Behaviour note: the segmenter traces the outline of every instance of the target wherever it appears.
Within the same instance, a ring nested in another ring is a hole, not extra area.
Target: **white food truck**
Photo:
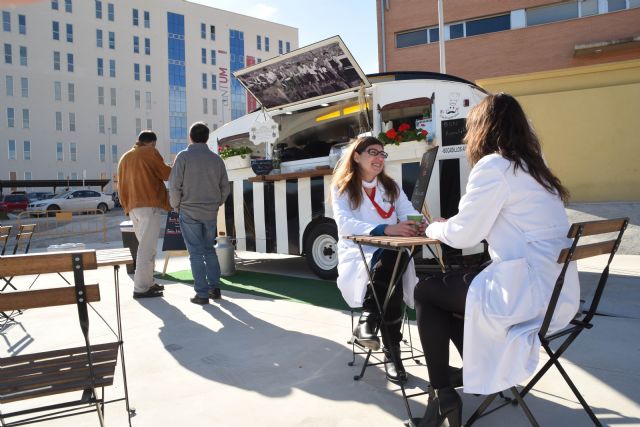
[[[448,217],[456,213],[459,200],[464,191],[470,169],[462,142],[465,131],[465,119],[470,109],[487,95],[484,91],[472,83],[453,76],[427,72],[394,72],[364,76],[340,39],[336,37],[242,70],[235,75],[256,98],[263,108],[232,121],[212,132],[209,143],[214,151],[221,147],[250,147],[251,157],[271,159],[275,169],[264,175],[256,175],[248,157],[233,156],[225,160],[232,191],[218,217],[218,231],[234,237],[240,250],[305,256],[311,269],[321,278],[330,279],[337,276],[337,229],[328,199],[333,167],[345,143],[362,134],[378,135],[382,132],[392,135],[402,125],[418,131],[427,130],[426,139],[385,145],[389,156],[385,164],[385,171],[398,182],[410,199],[418,175],[422,156],[431,147],[440,146],[424,203],[433,217]],[[316,75],[305,71],[301,64],[316,65]],[[477,253],[479,248],[470,248],[462,253]],[[318,58],[324,58],[324,65],[318,65]]]

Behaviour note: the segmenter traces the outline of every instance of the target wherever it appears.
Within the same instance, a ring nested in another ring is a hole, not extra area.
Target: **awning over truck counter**
[[[432,99],[427,97],[421,97],[419,98],[414,98],[391,103],[383,106],[378,106],[381,116],[382,121],[388,121],[404,117],[420,115],[425,108],[429,107],[432,103]]]

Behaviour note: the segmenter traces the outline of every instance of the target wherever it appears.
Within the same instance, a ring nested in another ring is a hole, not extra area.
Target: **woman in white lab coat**
[[[538,363],[540,344],[537,333],[541,326],[550,296],[562,266],[556,262],[561,249],[570,245],[567,235],[569,224],[562,202],[568,199],[568,192],[544,163],[539,142],[518,102],[508,94],[489,95],[469,113],[465,140],[468,158],[473,166],[464,196],[460,200],[458,214],[448,219],[435,222],[427,226],[426,235],[456,248],[471,247],[486,238],[492,263],[476,275],[451,274],[443,278],[429,278],[419,283],[415,290],[418,326],[431,382],[436,391],[436,398],[429,402],[425,415],[420,421],[414,420],[420,427],[437,427],[447,418],[450,426],[459,426],[462,406],[460,398],[450,382],[448,366],[449,340],[453,341],[464,360],[463,380],[465,393],[489,394],[506,389],[524,380],[534,372]],[[577,312],[579,301],[579,286],[576,266],[572,265],[566,274],[564,285],[549,332],[565,327]],[[464,314],[464,321],[454,317],[452,313]]]
[[[380,343],[375,331],[380,322],[375,298],[368,285],[369,277],[358,246],[353,242],[341,237],[349,235],[369,235],[414,236],[424,233],[425,225],[406,219],[407,215],[418,214],[396,182],[384,172],[384,165],[387,155],[380,140],[374,137],[360,137],[348,146],[335,170],[331,186],[332,208],[338,231],[338,273],[337,284],[346,302],[353,308],[362,307],[363,311],[353,336],[363,346],[377,350]],[[406,372],[401,361],[399,344],[401,339],[402,308],[403,296],[406,303],[413,308],[413,291],[417,281],[413,261],[405,253],[401,260],[401,266],[408,265],[402,279],[402,286],[398,285],[390,298],[384,318],[387,328],[381,328],[385,354],[385,368],[388,379],[392,381],[406,381]],[[375,294],[382,306],[396,260],[397,252],[363,245],[363,252],[371,269]]]

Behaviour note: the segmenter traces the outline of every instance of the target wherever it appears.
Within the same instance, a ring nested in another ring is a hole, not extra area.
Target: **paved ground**
[[[227,292],[221,303],[200,307],[187,301],[194,292],[189,285],[167,282],[164,299],[135,300],[131,298],[132,282],[123,269],[121,273],[123,323],[127,373],[131,400],[137,411],[133,426],[175,426],[196,427],[250,425],[261,426],[349,427],[354,426],[400,426],[407,415],[397,387],[385,381],[381,367],[370,367],[360,382],[352,379],[362,366],[363,356],[355,356],[356,366],[350,368],[351,351],[346,342],[350,334],[349,313],[301,304]],[[620,255],[616,258],[602,303],[602,311],[609,316],[597,316],[594,329],[583,334],[567,353],[562,362],[604,424],[611,426],[640,426],[640,260],[636,250],[634,255]],[[30,310],[18,317],[19,322],[1,333],[0,355],[17,354],[80,344],[80,335],[73,306],[53,309]],[[542,426],[588,426],[589,420],[557,372],[551,371],[527,399]],[[241,268],[307,277],[311,275],[303,259],[241,252],[238,264]],[[89,274],[89,281],[101,283],[103,301],[94,306],[112,325],[115,317],[112,268],[103,268]],[[481,420],[477,426],[528,426],[518,407],[508,407]],[[600,260],[579,264],[583,298],[591,294]],[[427,378],[425,366],[413,362],[408,364],[411,391],[424,388]],[[92,426],[97,424],[94,413],[48,422],[48,426]],[[91,330],[94,343],[112,340],[111,332],[92,311]],[[125,426],[124,404],[116,403],[107,406],[107,426]],[[464,418],[473,411],[481,398],[464,394]],[[89,247],[120,247],[119,231],[114,231],[114,241],[105,243],[85,241]],[[188,259],[180,257],[170,260],[169,271],[188,269]],[[63,283],[56,276],[48,275],[39,279],[35,286],[49,286]],[[107,389],[107,398],[118,397],[124,391],[119,375],[115,386]],[[411,408],[418,415],[424,411],[426,400],[423,396],[412,399]],[[581,208],[574,215],[605,215],[601,212]],[[23,407],[25,402],[0,407],[3,412]],[[415,348],[420,348],[416,328],[411,326]],[[112,214],[109,220],[116,225],[122,218]],[[162,259],[160,254],[155,269],[162,270]]]

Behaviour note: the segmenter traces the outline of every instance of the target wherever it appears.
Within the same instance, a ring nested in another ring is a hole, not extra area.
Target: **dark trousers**
[[[437,389],[451,385],[449,377],[449,341],[452,340],[461,356],[463,351],[463,337],[465,304],[469,285],[479,271],[471,272],[451,272],[441,277],[431,277],[419,282],[415,289],[414,295],[418,329],[425,357],[431,385]]]
[[[408,255],[403,252],[398,267],[398,272],[396,276],[397,284],[388,302],[384,317],[386,328],[382,325],[380,329],[383,343],[386,348],[397,346],[402,338],[401,330],[403,311],[403,298],[402,275],[410,259]],[[381,252],[376,254],[373,259],[372,268],[373,287],[381,307],[382,308],[390,283],[391,278],[398,254],[398,252],[390,250],[381,250]],[[363,310],[372,314],[371,320],[379,321],[378,310],[371,287],[367,287],[367,291],[363,303]]]

